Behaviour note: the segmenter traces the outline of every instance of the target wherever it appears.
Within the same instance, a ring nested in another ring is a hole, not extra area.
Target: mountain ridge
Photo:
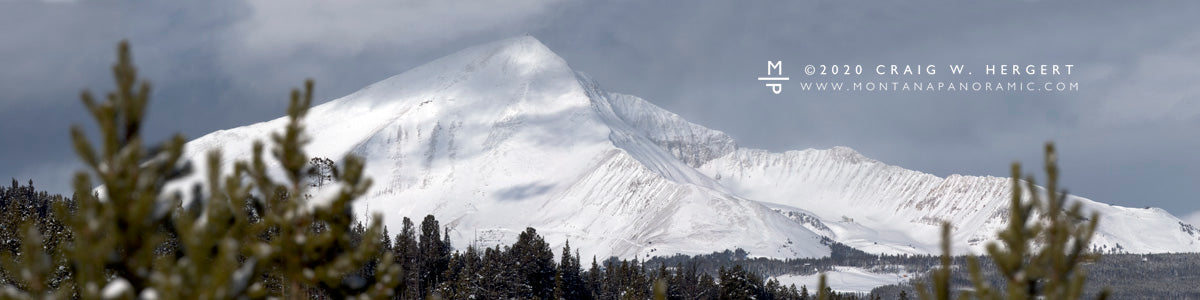
[[[337,159],[351,153],[367,159],[367,173],[376,183],[355,208],[361,213],[381,212],[388,227],[398,228],[401,216],[416,219],[430,213],[444,221],[456,246],[510,244],[525,227],[534,227],[556,248],[569,239],[576,248],[598,257],[699,254],[741,247],[756,256],[787,258],[825,256],[830,251],[818,241],[823,236],[875,253],[936,253],[936,221],[951,219],[960,228],[976,228],[955,232],[956,251],[976,251],[1003,222],[999,208],[1008,205],[1002,178],[952,175],[945,178],[884,164],[846,147],[777,153],[739,147],[730,135],[690,122],[639,97],[605,91],[532,36],[524,36],[471,47],[388,78],[353,93],[314,107],[305,120],[314,142],[306,148],[310,155]],[[283,118],[207,134],[188,143],[185,157],[199,161],[207,150],[221,149],[227,158],[249,158],[250,141],[282,127]],[[1200,250],[1196,235],[1180,228],[1179,234],[1166,235],[1145,246],[1129,239],[1135,235],[1115,229],[1098,233],[1098,244],[1136,251]],[[1142,214],[1076,197],[1091,207],[1128,218],[1152,217],[1154,229],[1179,220],[1170,215]],[[853,205],[825,205],[833,200]]]

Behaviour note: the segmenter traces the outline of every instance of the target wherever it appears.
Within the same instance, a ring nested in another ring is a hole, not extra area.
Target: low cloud
[[[520,26],[531,18],[541,15],[552,9],[559,1],[520,0],[512,1],[479,0],[463,1],[408,1],[374,0],[323,1],[315,0],[265,0],[249,2],[249,15],[232,27],[236,38],[230,43],[239,53],[257,56],[285,56],[300,51],[313,50],[329,56],[355,55],[372,48],[391,47],[424,48],[502,27]]]
[[[1193,225],[1200,226],[1200,211],[1198,211],[1182,216],[1181,217],[1182,221],[1189,224]]]
[[[305,77],[317,77],[324,88],[318,90],[318,96],[335,97],[351,92],[371,82],[388,77],[415,65],[471,44],[461,42],[469,39],[476,43],[522,33],[543,23],[541,19],[561,5],[562,1],[519,0],[515,1],[476,0],[462,1],[413,1],[367,0],[332,1],[304,0],[267,0],[246,2],[245,16],[231,25],[219,47],[218,64],[241,90],[273,90],[296,85]],[[334,91],[328,95],[320,91]]]
[[[52,162],[34,165],[26,168],[18,172],[13,179],[17,180],[20,185],[26,185],[31,179],[35,187],[39,190],[66,195],[72,194],[73,179],[74,175],[77,171],[83,170],[83,165],[76,162]]]
[[[1159,47],[1148,49],[1134,58],[1128,66],[1110,72],[1110,77],[1094,81],[1092,87],[1102,90],[1103,96],[1081,110],[1095,112],[1090,114],[1089,122],[1104,127],[1139,125],[1147,123],[1171,123],[1195,126],[1200,124],[1200,84],[1196,84],[1200,77],[1200,29],[1189,28],[1190,32],[1177,32],[1177,39],[1168,41]]]

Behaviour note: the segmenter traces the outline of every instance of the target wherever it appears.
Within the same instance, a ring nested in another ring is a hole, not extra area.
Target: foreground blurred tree
[[[252,160],[235,162],[233,172],[223,176],[221,154],[215,150],[207,154],[207,180],[192,189],[193,198],[184,204],[182,193],[169,191],[168,184],[191,174],[191,164],[182,159],[184,138],[178,135],[160,145],[146,149],[140,135],[150,93],[149,84],[139,81],[125,41],[118,46],[118,61],[113,68],[117,89],[99,103],[88,91],[82,94],[83,102],[98,124],[100,147],[95,149],[80,126],[71,127],[75,149],[90,171],[76,174],[74,184],[77,209],[66,222],[74,237],[70,245],[47,252],[37,247],[42,239],[36,230],[24,230],[24,257],[14,260],[21,275],[18,281],[3,287],[3,298],[186,298],[209,299],[262,298],[269,294],[262,280],[272,274],[283,280],[282,296],[307,299],[309,291],[339,298],[358,295],[378,298],[390,296],[399,279],[397,268],[388,254],[381,260],[372,279],[354,275],[375,255],[383,238],[366,238],[355,244],[348,233],[353,223],[352,201],[366,191],[371,181],[362,177],[362,159],[348,155],[336,181],[336,193],[319,206],[307,203],[303,178],[308,160],[302,148],[307,141],[302,121],[312,101],[312,81],[306,82],[304,90],[293,90],[288,111],[289,121],[282,133],[272,133],[271,153],[286,177],[282,184],[269,174],[262,141],[254,142]],[[43,284],[56,275],[53,260],[62,257],[73,278],[55,287]],[[366,236],[381,237],[378,220],[366,230]],[[102,187],[93,191],[93,176]],[[65,213],[67,205],[57,205],[56,210]]]
[[[992,243],[987,246],[987,251],[1007,285],[1002,291],[990,286],[985,280],[976,257],[968,257],[968,267],[973,291],[964,291],[959,299],[1080,299],[1086,280],[1086,271],[1081,267],[1084,262],[1096,259],[1097,254],[1088,252],[1088,248],[1098,223],[1099,215],[1093,212],[1088,218],[1083,215],[1081,203],[1075,202],[1065,207],[1068,193],[1057,185],[1059,173],[1054,145],[1049,143],[1045,147],[1045,170],[1047,177],[1047,184],[1044,190],[1036,185],[1034,178],[1030,175],[1022,179],[1020,165],[1015,162],[1012,166],[1012,194],[1007,228],[999,232],[1000,244]],[[932,294],[923,283],[917,283],[917,291],[921,299],[951,299],[950,224],[943,224],[941,267],[932,273]],[[1106,299],[1108,293],[1106,289],[1097,298]]]

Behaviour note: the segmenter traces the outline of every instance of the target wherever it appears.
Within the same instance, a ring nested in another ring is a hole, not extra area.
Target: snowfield
[[[881,286],[897,284],[911,280],[913,276],[920,275],[913,273],[874,273],[861,268],[839,266],[827,272],[809,275],[782,275],[774,277],[782,286],[790,286],[794,284],[798,289],[805,285],[811,294],[815,294],[819,285],[819,274],[826,274],[826,284],[832,289],[839,292],[868,293],[873,289]]]
[[[641,257],[676,254],[702,254],[742,247],[753,256],[783,258],[828,256],[830,250],[818,242],[822,235],[872,253],[937,253],[939,222],[955,223],[954,243],[956,252],[978,251],[1004,224],[1010,189],[1008,178],[951,175],[945,178],[888,165],[865,157],[846,147],[778,153],[738,147],[729,135],[691,123],[638,97],[606,92],[533,37],[518,37],[468,48],[371,85],[350,95],[313,107],[305,121],[313,142],[306,148],[310,156],[339,160],[349,153],[367,159],[366,174],[375,181],[369,193],[355,205],[360,214],[380,213],[391,232],[399,232],[402,216],[418,220],[431,213],[448,228],[454,246],[511,244],[525,227],[535,227],[557,251],[567,239],[585,257]],[[1096,247],[1132,252],[1192,252],[1200,250],[1200,232],[1160,209],[1138,209],[1112,206],[1082,198],[1071,198],[1103,214]],[[226,173],[233,158],[249,160],[252,140],[266,140],[270,132],[281,130],[287,119],[280,119],[214,132],[189,142],[184,156],[200,162],[210,149],[224,152]],[[205,163],[197,163],[196,182],[204,172]],[[187,183],[176,183],[173,188],[187,189]]]

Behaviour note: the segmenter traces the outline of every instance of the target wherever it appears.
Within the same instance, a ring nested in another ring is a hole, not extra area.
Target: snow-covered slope
[[[607,94],[569,68],[565,62],[534,38],[521,37],[469,48],[377,83],[345,97],[314,107],[306,121],[313,142],[307,149],[310,155],[338,159],[349,152],[367,159],[366,173],[376,182],[359,209],[384,213],[386,224],[395,230],[404,216],[417,219],[432,213],[448,227],[455,245],[511,243],[525,227],[534,227],[557,248],[568,239],[578,250],[601,257],[681,253],[696,254],[740,247],[759,255],[782,257],[826,256],[829,250],[817,243],[819,236],[759,203],[728,193],[724,188],[675,155],[722,142],[705,159],[733,150],[732,140],[722,134],[690,141],[702,127],[694,126],[681,131],[648,131],[645,125],[663,123],[691,125],[674,115],[638,109],[649,104],[632,97]],[[188,143],[188,155],[196,158],[209,149],[222,149],[228,157],[249,157],[250,142],[282,127],[284,119],[277,120],[216,132]]]
[[[869,293],[876,287],[899,284],[912,279],[921,274],[908,272],[886,273],[879,273],[856,267],[834,267],[834,269],[826,272],[803,275],[788,274],[774,277],[783,286],[805,287],[812,291],[818,287],[821,273],[826,276],[826,283],[833,291],[855,293]]]
[[[729,135],[697,125],[637,97],[605,92],[532,37],[518,37],[469,48],[371,85],[355,93],[312,108],[305,122],[313,142],[307,149],[310,155],[338,159],[349,153],[365,158],[374,187],[358,205],[359,212],[380,212],[394,232],[404,217],[418,219],[432,213],[448,228],[454,245],[511,243],[525,227],[534,227],[557,249],[567,239],[586,256],[633,256],[705,253],[740,247],[759,257],[810,257],[827,255],[829,250],[817,241],[824,235],[871,252],[933,252],[937,220],[952,220],[959,228],[956,238],[977,245],[999,226],[1008,190],[1004,178],[953,176],[945,179],[876,162],[845,148],[777,153],[738,148]],[[1112,215],[1123,228],[1103,227],[1098,242],[1121,245],[1127,251],[1180,251],[1200,248],[1191,232],[1178,231],[1177,219],[1162,211],[1121,208],[1088,201],[1090,207]],[[221,149],[227,158],[249,158],[251,142],[283,127],[285,120],[281,119],[215,132],[189,142],[186,156],[200,160],[208,150]],[[1140,228],[1166,232],[1159,238],[1146,238],[1135,235]]]
[[[1012,188],[1010,178],[951,175],[945,178],[889,165],[865,157],[845,146],[825,150],[807,150],[776,153],[751,149],[741,149],[707,163],[700,168],[734,193],[750,199],[767,202],[776,210],[793,215],[807,215],[820,219],[825,227],[813,230],[856,248],[873,253],[938,253],[941,221],[952,222],[955,251],[980,253],[1006,223]],[[1159,208],[1141,209],[1113,206],[1070,195],[1068,201],[1083,203],[1086,212],[1100,212],[1101,220],[1093,245],[1100,250],[1140,253],[1169,252],[1194,252],[1200,250],[1200,232]]]

